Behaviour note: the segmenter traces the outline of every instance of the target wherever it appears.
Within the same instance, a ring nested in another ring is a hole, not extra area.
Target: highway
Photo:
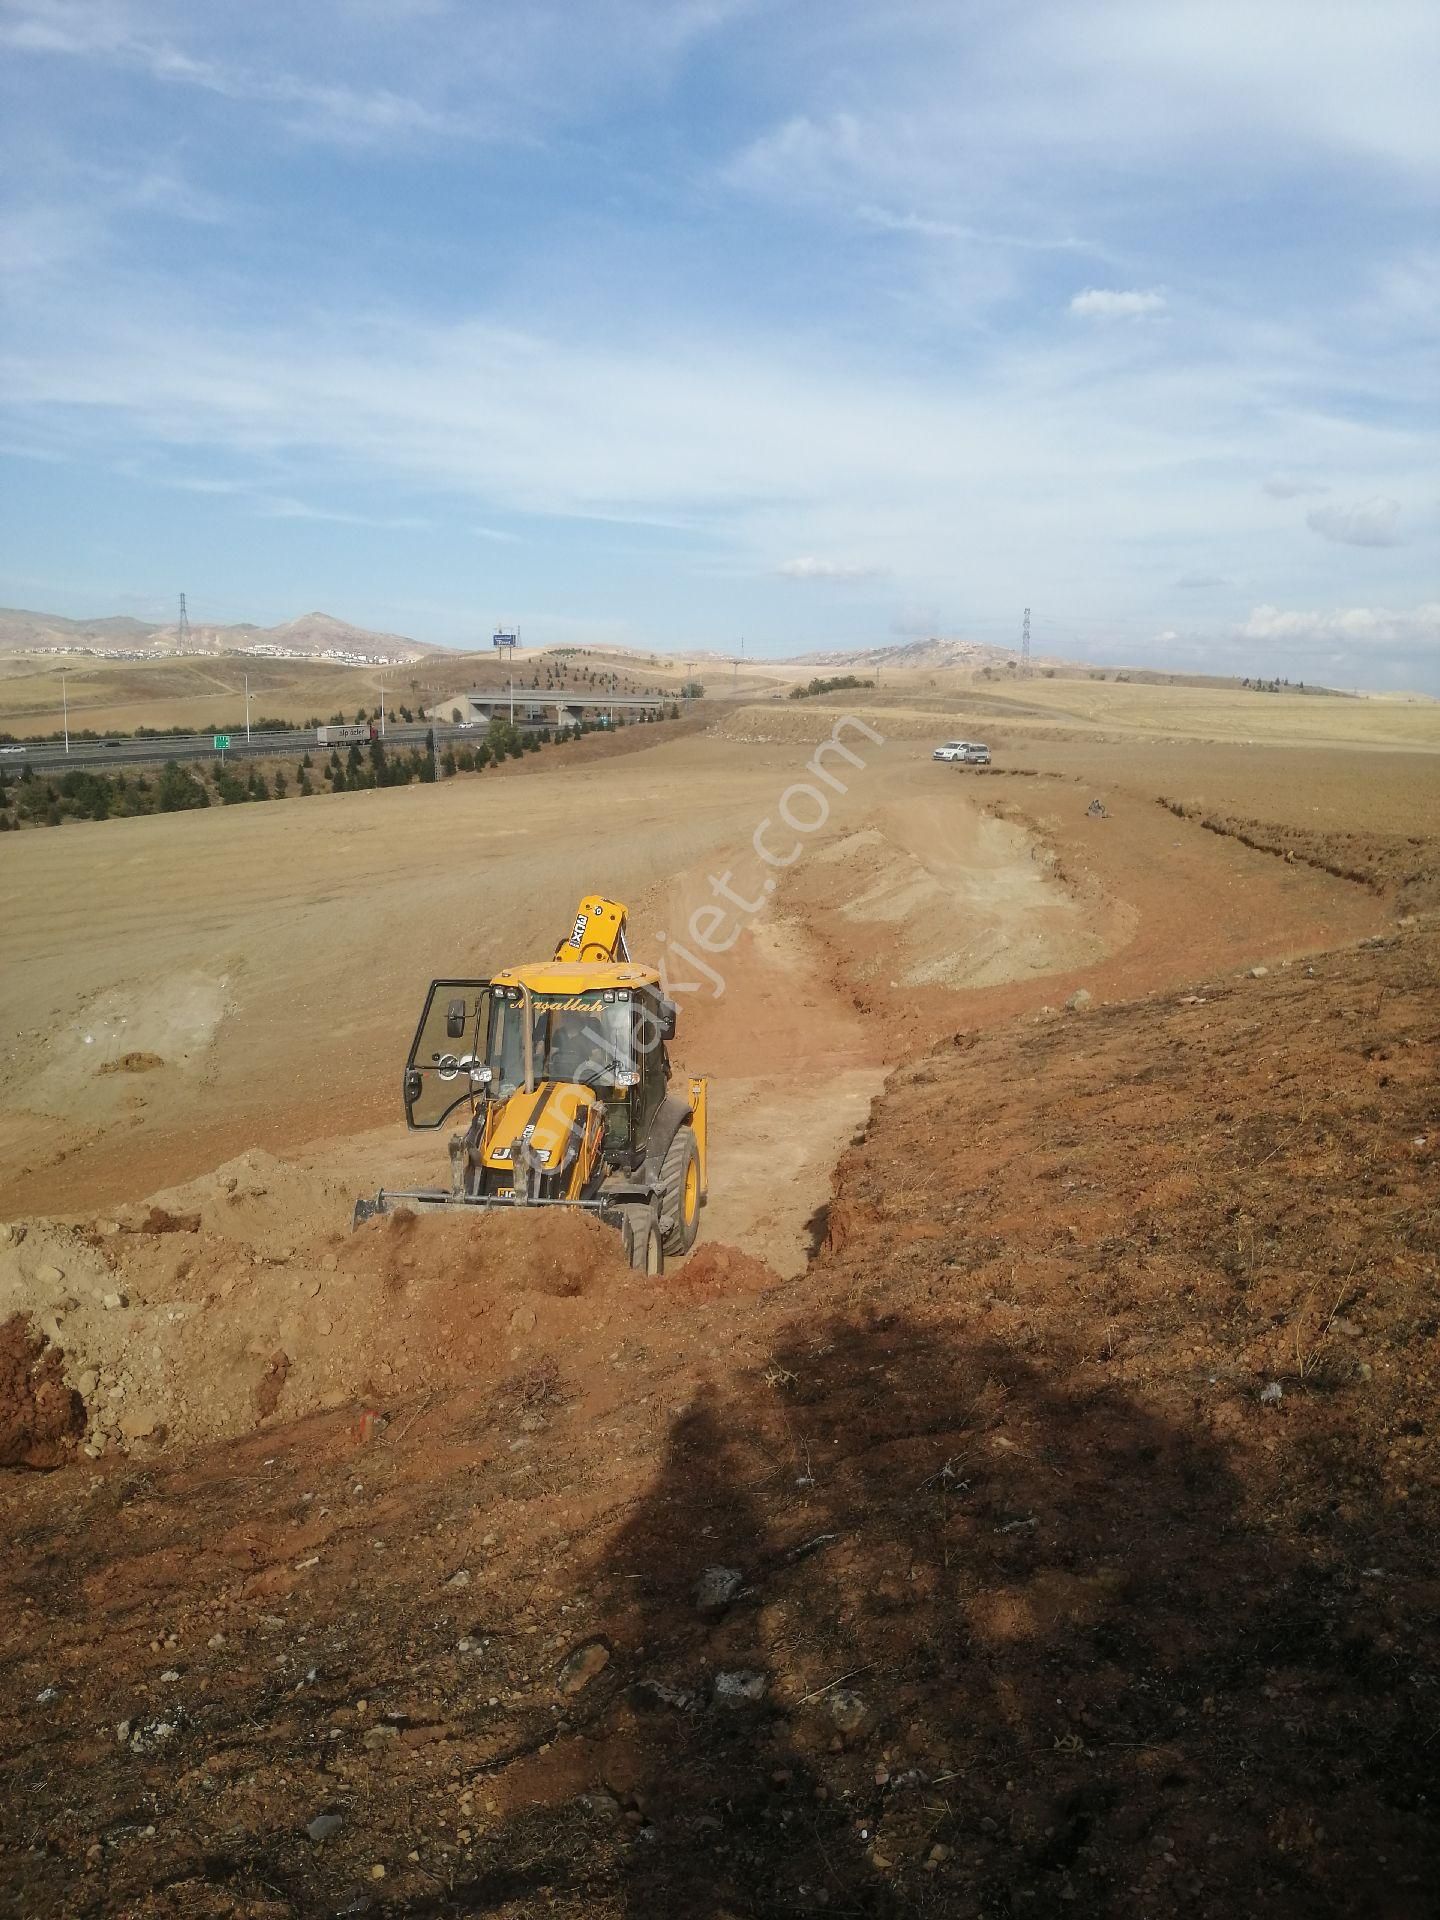
[[[221,759],[210,733],[142,739],[121,736],[105,740],[71,739],[68,753],[62,740],[30,743],[18,749],[0,744],[0,770],[13,774],[28,766],[36,771],[57,772],[87,768],[111,771],[158,766],[172,760],[179,762]],[[301,757],[306,751],[319,760],[327,760],[332,749],[347,757],[349,742],[341,742],[335,749],[317,744],[314,728],[253,733],[248,741],[242,732],[231,733],[225,760]],[[389,750],[423,748],[429,727],[421,724],[387,725],[382,741]],[[486,737],[484,724],[463,727],[449,722],[432,727],[440,750],[450,743],[477,744]],[[540,724],[516,719],[517,730],[538,732]]]

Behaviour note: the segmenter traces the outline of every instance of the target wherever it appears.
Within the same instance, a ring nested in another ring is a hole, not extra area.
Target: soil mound
[[[33,1330],[24,1316],[15,1313],[0,1326],[0,1467],[50,1468],[62,1464],[86,1424],[83,1403],[63,1379],[63,1355]]]
[[[770,1264],[738,1248],[720,1243],[705,1243],[690,1256],[673,1280],[665,1283],[668,1289],[701,1298],[719,1298],[732,1295],[767,1292],[786,1283]]]
[[[22,1333],[11,1333],[6,1392],[18,1407],[5,1463],[48,1464],[75,1410],[90,1456],[238,1436],[267,1421],[491,1377],[507,1355],[505,1337],[564,1344],[584,1323],[592,1297],[636,1284],[611,1232],[590,1217],[394,1213],[348,1231],[349,1194],[338,1183],[263,1155],[251,1153],[208,1176],[124,1211],[121,1220],[20,1222],[0,1251],[0,1313],[32,1317],[52,1347],[33,1383]]]

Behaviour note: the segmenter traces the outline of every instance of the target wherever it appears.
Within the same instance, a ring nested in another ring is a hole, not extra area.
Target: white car
[[[938,761],[963,761],[969,753],[969,743],[962,741],[948,741],[933,751],[932,759]]]

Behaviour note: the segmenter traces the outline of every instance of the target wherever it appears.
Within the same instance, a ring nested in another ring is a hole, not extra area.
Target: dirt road
[[[273,806],[73,826],[61,834],[16,836],[5,849],[12,912],[0,932],[0,1215],[115,1207],[256,1148],[333,1160],[346,1140],[389,1135],[396,1164],[415,1155],[398,1121],[397,1074],[427,979],[548,951],[571,901],[594,886],[631,903],[637,953],[694,952],[689,923],[722,874],[757,913],[727,907],[722,994],[702,970],[674,961],[696,990],[683,995],[679,1064],[715,1076],[716,1230],[794,1271],[838,1148],[861,1121],[880,1074],[920,1032],[1060,997],[1082,984],[1099,996],[1371,930],[1380,910],[1367,895],[1137,806],[1092,832],[1073,783],[967,782],[905,741],[870,747],[841,794],[823,782],[824,823],[801,835],[779,823],[781,800],[804,777],[810,746],[748,747],[702,737],[611,760]],[[751,842],[764,821],[792,863],[767,871]]]

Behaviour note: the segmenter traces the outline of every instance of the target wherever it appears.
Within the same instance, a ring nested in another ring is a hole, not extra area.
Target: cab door
[[[669,1068],[663,1037],[674,1028],[667,1021],[665,1004],[653,989],[646,989],[643,995],[636,994],[635,1052],[640,1078],[633,1095],[635,1121],[634,1138],[639,1142],[645,1142],[655,1113],[666,1096]]]
[[[484,1074],[491,988],[489,981],[465,980],[432,981],[406,1064],[402,1092],[408,1129],[417,1130],[438,1128],[460,1105],[483,1092],[489,1074]]]

